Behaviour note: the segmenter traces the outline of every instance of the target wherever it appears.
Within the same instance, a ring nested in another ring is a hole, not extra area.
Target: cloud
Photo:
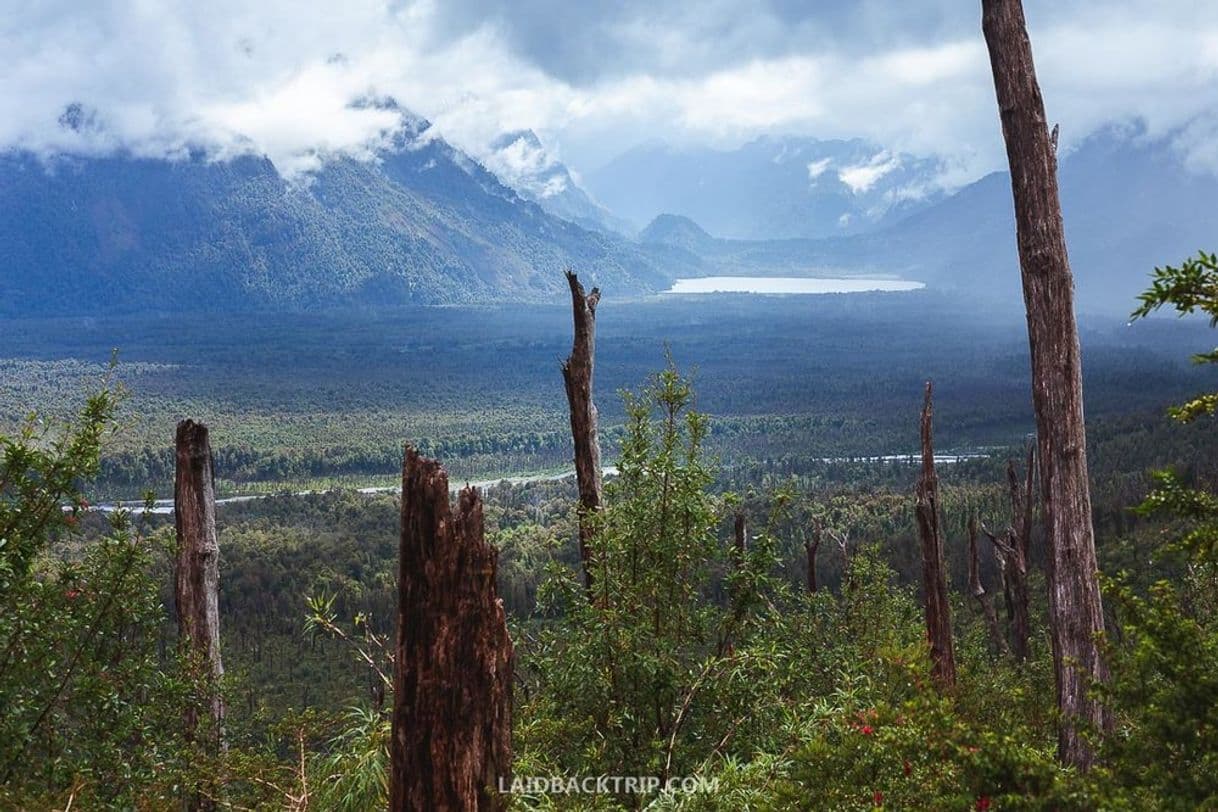
[[[248,150],[268,155],[286,176],[307,172],[331,153],[369,156],[391,136],[397,121],[390,111],[353,103],[360,98],[390,96],[434,122],[437,133],[488,162],[494,141],[504,132],[533,129],[577,166],[589,168],[644,139],[731,146],[765,133],[868,138],[887,151],[939,156],[947,169],[944,184],[962,183],[1003,164],[999,127],[977,8],[957,0],[796,2],[628,0],[611,5],[546,0],[283,0],[194,2],[190,0],[15,3],[11,0],[0,29],[0,148],[85,153],[126,149],[141,155],[174,156],[201,149],[218,158]],[[1142,119],[1152,135],[1172,134],[1191,166],[1218,170],[1213,88],[1218,80],[1218,4],[1183,0],[1028,0],[1028,17],[1050,118],[1061,124],[1065,149],[1106,123]],[[59,122],[73,103],[83,117],[76,128]],[[879,167],[857,167],[847,176],[863,184]]]
[[[808,163],[806,167],[810,181],[815,181],[827,170],[832,162],[832,158],[823,158]]]
[[[865,162],[860,164],[844,167],[838,171],[838,179],[850,189],[852,193],[857,194],[866,192],[880,179],[900,166],[899,158],[886,152],[881,151]]]

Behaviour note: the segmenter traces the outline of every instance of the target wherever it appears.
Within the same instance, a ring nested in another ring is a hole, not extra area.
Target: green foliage
[[[1218,804],[1218,601],[1218,499],[1212,493],[1188,486],[1177,472],[1166,470],[1155,473],[1153,490],[1135,511],[1142,516],[1173,519],[1172,534],[1157,546],[1156,554],[1163,560],[1184,559],[1178,578],[1156,580],[1143,594],[1127,572],[1104,583],[1111,605],[1115,606],[1119,635],[1106,646],[1113,679],[1101,689],[1119,713],[1118,730],[1104,740],[1104,755],[1112,780],[1112,797],[1115,805],[1172,809],[1210,808]],[[1218,326],[1218,257],[1203,252],[1178,267],[1156,268],[1151,288],[1142,294],[1134,318],[1142,317],[1165,305],[1171,305],[1182,315],[1200,311],[1210,316],[1211,327]],[[1182,423],[1213,412],[1218,395],[1204,395],[1170,411]],[[1218,362],[1216,352],[1196,357],[1199,362]]]
[[[1109,600],[1114,603],[1120,623],[1120,638],[1107,647],[1113,678],[1106,692],[1121,716],[1117,732],[1106,739],[1104,755],[1113,776],[1115,798],[1124,799],[1134,808],[1190,809],[1214,807],[1218,802],[1218,602],[1218,576],[1211,556],[1209,563],[1199,563],[1179,585],[1160,580],[1143,597],[1121,580],[1106,583]]]
[[[128,805],[166,793],[165,776],[176,773],[184,750],[181,735],[181,708],[191,689],[160,656],[161,632],[165,618],[159,579],[167,560],[161,537],[147,535],[145,522],[133,523],[125,513],[114,514],[105,537],[83,545],[74,532],[85,504],[79,490],[82,478],[96,472],[102,439],[109,433],[117,394],[107,387],[89,399],[77,423],[40,431],[33,418],[17,436],[0,437],[0,521],[4,542],[1,561],[4,591],[0,597],[0,806],[29,809],[57,802],[70,793],[79,805]]]
[[[29,578],[33,561],[56,533],[75,524],[79,510],[88,506],[80,492],[82,481],[98,473],[103,438],[113,430],[112,419],[120,396],[116,390],[107,387],[88,398],[75,425],[47,425],[36,415],[31,415],[13,436],[0,433],[0,600],[9,600],[11,590],[19,589]]]
[[[1211,327],[1218,326],[1218,254],[1207,254],[1203,251],[1178,266],[1156,267],[1151,287],[1138,296],[1141,303],[1131,316],[1135,319],[1142,318],[1164,306],[1171,306],[1182,316],[1199,312],[1209,317]],[[1212,415],[1218,407],[1218,393],[1207,393],[1196,397],[1179,406],[1171,407],[1170,414],[1177,420],[1187,422],[1204,415]],[[1218,363],[1218,349],[1193,356],[1196,363]]]
[[[352,708],[341,731],[329,743],[326,750],[314,757],[308,771],[314,776],[311,782],[316,789],[312,797],[318,808],[338,812],[362,812],[366,810],[386,808],[388,801],[388,770],[391,724],[387,715],[372,709]]]

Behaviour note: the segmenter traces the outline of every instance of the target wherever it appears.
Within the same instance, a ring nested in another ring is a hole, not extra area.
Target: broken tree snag
[[[1006,641],[999,624],[996,611],[991,598],[987,593],[981,580],[979,556],[977,545],[978,524],[975,514],[970,513],[968,520],[969,552],[968,569],[970,592],[981,608],[996,653],[1001,655],[1008,652]]]
[[[177,548],[174,571],[175,601],[180,643],[196,676],[206,681],[208,701],[205,711],[211,718],[210,743],[213,752],[222,748],[225,708],[219,687],[223,672],[220,645],[218,596],[219,578],[219,552],[215,518],[214,466],[207,427],[191,419],[178,423],[176,434],[176,465],[174,503]],[[187,739],[193,740],[200,720],[200,708],[189,704],[183,716]],[[191,808],[210,808],[206,802],[199,802]]]
[[[807,558],[806,585],[809,593],[816,594],[818,587],[817,583],[816,564],[817,556],[822,537],[822,528],[818,521],[813,528],[813,536],[811,540],[805,542],[805,549]]]
[[[739,510],[735,513],[734,522],[734,543],[735,553],[737,560],[737,566],[743,566],[745,556],[747,552],[747,523],[743,510]]]
[[[1109,677],[1097,640],[1104,628],[1088,483],[1080,353],[1073,303],[1073,278],[1068,261],[1056,173],[1055,143],[1049,133],[1021,0],[982,0],[982,26],[989,54],[1012,181],[1017,237],[1028,326],[1045,532],[1050,628],[1060,717],[1059,756],[1064,763],[1086,770],[1095,758],[1082,729],[1107,730],[1112,717],[1089,687]]]
[[[1008,466],[1008,480],[1010,489],[1012,524],[1009,534],[1009,544],[1004,555],[1004,575],[1009,588],[1008,612],[1011,624],[1012,652],[1019,662],[1026,661],[1029,655],[1030,622],[1029,617],[1029,596],[1027,584],[1027,572],[1032,528],[1034,447],[1029,447],[1025,484],[1021,490],[1013,461]]]
[[[602,500],[602,478],[598,432],[598,414],[592,396],[595,349],[595,315],[601,292],[596,287],[587,295],[576,274],[568,270],[566,274],[572,297],[574,336],[571,354],[561,365],[570,411],[570,418],[575,454],[574,458],[579,499],[579,547],[586,588],[592,590],[591,544],[594,531],[594,515],[600,508]]]
[[[498,810],[506,806],[497,789],[511,780],[511,692],[513,653],[502,602],[496,595],[497,550],[484,541],[482,504],[478,491],[468,486],[460,492],[455,513],[450,505],[447,474],[438,462],[424,458],[407,446],[403,465],[399,563],[399,591],[394,668],[394,704],[392,716],[390,810]]]
[[[916,499],[915,511],[921,544],[922,574],[926,623],[932,663],[932,676],[941,687],[952,687],[957,679],[944,565],[943,540],[939,517],[940,512],[934,460],[932,423],[933,419],[932,386],[928,380],[925,390],[925,398],[921,418],[922,470],[915,489]]]

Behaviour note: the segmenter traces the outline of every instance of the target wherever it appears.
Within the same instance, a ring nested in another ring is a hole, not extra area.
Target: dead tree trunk
[[[1021,0],[982,0],[984,36],[988,47],[1012,181],[1018,243],[1031,353],[1033,402],[1037,422],[1042,496],[1047,546],[1050,627],[1061,724],[1059,732],[1059,757],[1066,763],[1086,770],[1095,758],[1083,736],[1084,728],[1108,729],[1112,717],[1089,691],[1090,683],[1107,681],[1108,672],[1095,639],[1104,629],[1088,484],[1080,351],[1073,306],[1073,280],[1068,261],[1056,174],[1056,138],[1048,129]]]
[[[976,516],[970,513],[968,521],[969,551],[968,570],[970,592],[981,608],[996,653],[1001,655],[1008,653],[1008,647],[997,617],[992,598],[987,594],[981,579],[977,538],[978,528]]]
[[[744,561],[747,550],[747,523],[743,510],[740,510],[735,513],[734,522],[734,546],[737,562],[737,566],[743,566]]]
[[[574,336],[571,354],[561,365],[570,411],[570,420],[575,452],[574,458],[579,499],[579,547],[586,589],[591,593],[593,580],[591,547],[596,513],[600,508],[602,500],[602,478],[598,432],[598,413],[592,397],[595,350],[595,316],[601,292],[596,287],[587,295],[575,272],[567,271],[566,276],[571,291],[574,325]]]
[[[813,538],[805,543],[805,548],[807,559],[806,584],[809,593],[816,594],[818,587],[816,569],[816,561],[822,537],[822,529],[818,522],[813,529]]]
[[[219,552],[215,518],[214,467],[207,426],[190,420],[179,422],[176,430],[175,521],[177,548],[174,570],[175,602],[180,641],[192,673],[206,685],[207,705],[205,709],[188,704],[183,719],[186,739],[194,741],[202,713],[210,717],[207,745],[212,754],[223,749],[225,708],[219,684],[224,674],[220,647],[218,598],[219,576]],[[214,809],[213,801],[201,793],[186,801],[189,809]]]
[[[1030,629],[1029,610],[1029,596],[1027,584],[1027,569],[1029,558],[1034,498],[1033,485],[1033,475],[1035,459],[1035,447],[1029,447],[1024,486],[1021,490],[1013,462],[1008,467],[1008,478],[1011,496],[1012,526],[1010,537],[1010,550],[1005,560],[1005,575],[1010,588],[1010,612],[1012,647],[1015,658],[1022,662],[1028,658]]]
[[[926,384],[924,406],[921,418],[922,472],[916,486],[916,516],[921,544],[922,572],[926,623],[932,663],[932,676],[941,687],[955,686],[956,672],[950,614],[944,569],[944,557],[936,474],[934,465],[932,386],[929,380]]]
[[[504,808],[500,783],[511,779],[511,688],[513,653],[502,602],[496,595],[497,550],[484,541],[482,504],[476,488],[462,489],[454,516],[450,505],[447,474],[437,461],[422,458],[408,446],[403,464],[398,604],[391,748],[390,810],[483,810]]]

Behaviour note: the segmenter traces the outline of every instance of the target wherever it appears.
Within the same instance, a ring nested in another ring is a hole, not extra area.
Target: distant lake
[[[677,279],[668,293],[679,294],[733,293],[780,294],[821,294],[878,291],[909,291],[923,288],[924,284],[920,282],[895,279],[769,277],[714,276],[708,277]]]

